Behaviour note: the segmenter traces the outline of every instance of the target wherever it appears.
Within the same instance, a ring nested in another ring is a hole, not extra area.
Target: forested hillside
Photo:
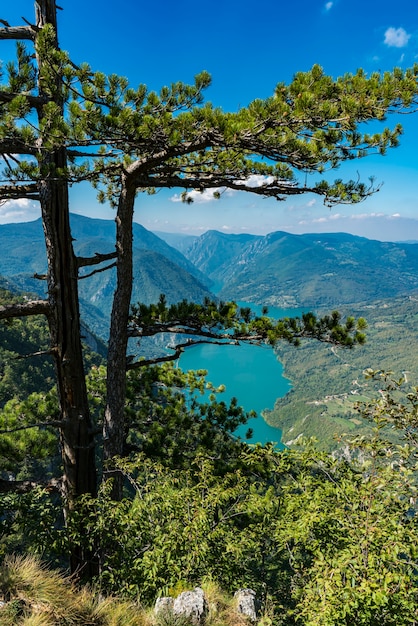
[[[161,294],[165,292],[168,302],[177,302],[183,298],[198,302],[211,295],[207,285],[211,281],[178,251],[138,224],[134,224],[134,276],[132,302],[140,301],[147,303],[156,302]],[[7,278],[18,289],[35,293],[44,296],[46,292],[46,282],[33,277],[44,275],[46,268],[46,253],[41,220],[25,223],[0,225],[0,245],[3,252],[0,258],[0,275]],[[108,328],[111,305],[111,297],[115,289],[116,273],[112,267],[108,271],[96,273],[80,282],[80,292],[82,317],[92,330],[107,342],[108,336]],[[115,224],[112,220],[92,219],[75,214],[71,216],[75,250],[80,257],[90,257],[99,254],[111,253],[114,248]],[[87,267],[80,272],[82,276],[90,274],[92,269]],[[110,264],[102,263],[98,269]]]
[[[196,240],[184,254],[217,283],[220,298],[234,299],[281,307],[333,307],[348,303],[373,300],[410,293],[418,289],[418,245],[375,241],[342,233],[294,235],[282,232],[276,232],[265,236],[229,235],[210,230]]]
[[[353,350],[344,350],[324,344],[303,343],[296,351],[291,349],[283,342],[277,343],[276,352],[285,369],[285,374],[292,382],[292,391],[283,398],[278,399],[274,410],[264,413],[268,423],[282,429],[282,441],[292,446],[302,437],[316,437],[319,448],[331,451],[341,447],[341,435],[345,433],[354,436],[370,426],[358,417],[356,404],[379,397],[378,386],[364,375],[368,369],[392,372],[396,379],[404,378],[412,385],[416,385],[418,380],[418,297],[400,298],[390,298],[365,304],[351,305],[345,309],[352,314],[365,316],[368,324],[366,343]]]
[[[0,321],[0,408],[10,399],[22,400],[34,392],[40,393],[50,391],[55,384],[54,369],[50,351],[48,327],[46,321],[43,316],[34,316],[27,318],[15,319],[11,321]],[[106,354],[106,345],[93,334],[85,324],[83,324],[84,334],[85,360],[87,367],[103,364]],[[23,302],[29,299],[28,294],[17,294],[0,287],[0,306],[13,303]]]

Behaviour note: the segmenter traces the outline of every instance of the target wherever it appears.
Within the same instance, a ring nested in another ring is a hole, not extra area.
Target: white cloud
[[[392,47],[401,48],[407,45],[411,35],[406,32],[404,28],[401,27],[399,28],[390,27],[386,30],[385,35],[384,42],[387,46]]]
[[[285,204],[284,209],[287,213],[300,213],[304,212],[307,213],[314,207],[318,204],[316,197],[308,200],[307,199],[303,202],[292,204],[290,200]]]
[[[224,194],[230,197],[237,193],[236,191],[223,187],[217,187],[213,188],[209,188],[202,191],[196,190],[188,191],[186,197],[187,198],[196,203],[207,203],[216,200],[213,194]],[[255,174],[250,176],[246,179],[235,181],[235,184],[242,185],[251,188],[259,188],[271,184],[276,179],[272,176],[259,175]],[[183,194],[175,194],[169,199],[173,202],[182,202],[184,199]]]
[[[253,174],[248,177],[247,179],[234,181],[238,184],[241,184],[251,188],[257,188],[265,186],[270,184],[274,182],[275,178],[272,176],[268,176]]]
[[[178,231],[184,234],[194,234],[198,233],[202,234],[208,230],[208,226],[184,226],[179,229],[177,228],[171,232],[178,232]]]
[[[215,200],[214,193],[223,193],[225,188],[209,188],[211,189],[206,189],[201,192],[198,190],[193,190],[187,193],[187,197],[194,202],[199,203],[205,203],[210,202]],[[182,194],[175,194],[169,199],[173,202],[183,202]]]
[[[334,3],[330,1],[325,4],[325,10],[328,11],[331,9]]]
[[[378,218],[387,217],[384,213],[380,213],[372,212],[371,213],[353,214],[350,217],[350,219],[360,220],[372,218]]]
[[[372,219],[379,219],[392,220],[400,218],[401,216],[398,212],[391,215],[388,215],[382,212],[371,212],[369,213],[362,213],[356,214],[354,213],[349,216],[337,213],[335,214],[332,212],[328,218],[322,218],[322,220],[330,221],[335,220],[343,219],[358,220],[358,221]]]
[[[381,219],[390,220],[397,219],[401,217],[401,215],[397,213],[396,214],[388,215],[381,212],[362,213],[358,214],[345,215],[343,214],[330,212],[330,215],[325,215],[315,218],[309,220],[305,219],[298,222],[299,225],[318,224],[322,224],[326,223],[335,222],[343,220],[352,220],[360,222],[364,220],[373,219]]]
[[[35,202],[23,198],[21,199],[12,200],[0,203],[0,223],[4,224],[9,223],[13,223],[29,221],[36,219],[40,216],[40,212],[39,205]]]

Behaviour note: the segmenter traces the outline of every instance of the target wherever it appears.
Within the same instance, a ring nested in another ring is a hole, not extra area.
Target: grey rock
[[[157,615],[159,613],[172,612],[173,609],[174,599],[170,597],[159,597],[161,598],[157,598],[155,605],[154,611]]]
[[[192,623],[196,626],[200,626],[204,623],[208,610],[208,604],[203,591],[200,587],[196,587],[194,590],[181,593],[174,601],[173,612],[176,615],[183,615],[191,619]]]
[[[257,621],[256,594],[252,589],[241,589],[234,594],[234,598],[236,598],[237,607],[237,611],[242,614],[248,617],[252,623]]]

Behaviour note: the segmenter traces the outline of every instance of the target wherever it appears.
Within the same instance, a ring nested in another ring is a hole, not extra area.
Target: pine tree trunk
[[[46,173],[39,185],[42,216],[48,264],[48,298],[50,306],[49,325],[55,363],[60,410],[61,427],[60,432],[63,468],[63,487],[66,513],[71,511],[77,498],[83,494],[96,495],[95,443],[88,402],[82,353],[78,289],[78,269],[72,245],[69,216],[68,182],[59,172],[65,170],[67,163],[66,151],[64,147],[51,151],[42,149],[40,144],[38,161],[41,169]],[[40,30],[49,22],[56,28],[56,11],[55,0],[38,0],[36,7],[37,26]],[[88,576],[95,573],[96,567],[91,558],[80,550],[73,550],[71,557],[71,568],[73,572],[82,570],[83,574]],[[58,76],[55,88],[54,102],[63,108],[60,80]],[[37,54],[39,73],[42,77],[42,55]],[[39,96],[45,96],[42,91],[42,81],[39,83]]]
[[[124,419],[126,388],[126,357],[128,338],[128,322],[132,290],[133,270],[132,250],[133,232],[132,228],[135,194],[135,188],[129,186],[125,176],[122,181],[122,191],[120,196],[116,221],[116,236],[118,257],[117,264],[117,284],[114,296],[112,309],[108,353],[107,370],[107,400],[103,435],[104,477],[112,477],[114,481],[112,492],[112,496],[116,501],[122,498],[122,475],[112,472],[111,460],[115,457],[123,454],[125,435],[125,423]]]

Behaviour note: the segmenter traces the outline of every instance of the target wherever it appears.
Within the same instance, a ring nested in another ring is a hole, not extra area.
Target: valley
[[[205,297],[242,300],[255,309],[256,303],[282,307],[278,311],[271,308],[269,314],[275,316],[287,316],[310,310],[323,314],[337,308],[345,314],[366,318],[369,324],[366,345],[349,350],[309,341],[304,342],[296,349],[281,341],[276,349],[276,356],[284,368],[284,377],[275,389],[270,389],[269,400],[263,401],[264,389],[255,378],[249,391],[243,384],[242,398],[232,379],[227,394],[236,395],[247,411],[255,409],[267,422],[258,419],[249,425],[256,430],[252,441],[265,441],[282,431],[282,442],[289,446],[301,437],[315,436],[324,450],[335,447],[335,438],[347,432],[358,432],[368,427],[358,417],[354,405],[362,397],[375,392],[363,378],[365,368],[393,370],[398,378],[406,370],[412,383],[418,376],[418,331],[416,321],[418,313],[418,244],[380,242],[345,234],[295,235],[279,232],[265,236],[247,235],[231,235],[210,231],[199,237],[157,236],[136,223],[134,231],[134,285],[133,302],[155,303],[163,292],[170,304],[184,299],[202,302]],[[4,287],[44,294],[45,282],[32,277],[45,271],[45,254],[40,220],[23,224],[0,226],[0,244],[4,252],[0,260],[0,273]],[[112,293],[115,285],[114,268],[80,280],[82,316],[90,331],[106,341]],[[215,357],[211,367],[204,346],[189,351],[181,357],[180,366],[186,369],[208,367],[210,380],[214,371],[215,384],[222,383],[222,369],[227,377],[235,368],[244,380],[256,366],[259,380],[264,383],[266,370],[271,368],[270,356],[256,365],[249,360],[247,374],[239,373],[238,362],[244,360],[244,348],[231,348],[231,358],[226,356],[227,348],[211,347],[222,356]],[[114,235],[114,221],[93,219],[72,215],[75,252],[82,256],[110,252]],[[161,337],[157,341],[143,340],[140,346],[132,344],[132,351],[146,356],[164,353],[167,338]],[[258,428],[267,432],[259,436]]]

